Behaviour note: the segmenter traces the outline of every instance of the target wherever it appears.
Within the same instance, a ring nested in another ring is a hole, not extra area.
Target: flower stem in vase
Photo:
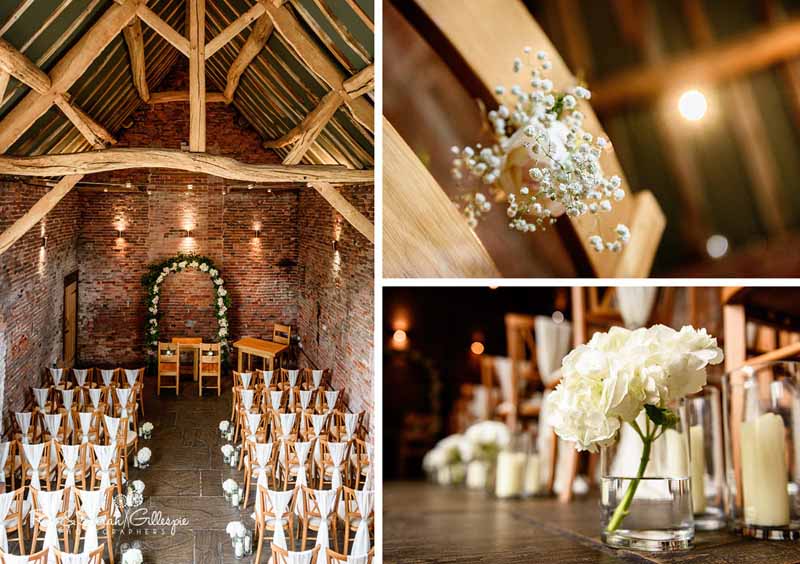
[[[649,461],[651,447],[653,438],[643,438],[643,450],[636,476],[629,484],[625,494],[621,502],[616,508],[606,528],[606,532],[614,532],[621,524],[624,517],[628,515],[630,506],[635,496],[636,491],[645,471]]]

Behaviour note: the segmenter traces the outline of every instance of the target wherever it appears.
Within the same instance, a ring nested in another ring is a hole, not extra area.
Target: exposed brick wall
[[[79,216],[78,195],[73,193],[66,196],[46,217],[0,256],[0,351],[5,350],[3,371],[6,375],[0,382],[0,400],[6,415],[21,408],[28,397],[28,386],[41,383],[45,367],[62,358],[63,281],[65,277],[77,269],[77,247]],[[47,192],[48,188],[42,185],[0,176],[0,232],[8,228]],[[42,248],[41,242],[42,232],[47,236],[46,246]]]
[[[374,318],[373,314],[374,246],[348,223],[320,196],[312,190],[302,190],[300,198],[300,271],[298,332],[302,339],[304,350],[317,366],[333,370],[333,386],[344,390],[344,400],[352,411],[373,410],[372,384],[373,380],[373,340]],[[372,220],[374,216],[373,191],[369,186],[341,189],[344,197]],[[338,237],[338,251],[333,250],[332,241]]]

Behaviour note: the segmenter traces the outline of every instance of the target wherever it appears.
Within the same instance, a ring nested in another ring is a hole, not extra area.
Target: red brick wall
[[[29,386],[40,383],[45,367],[62,358],[63,279],[77,268],[77,245],[79,216],[78,195],[73,193],[68,195],[39,223],[0,256],[0,391],[4,415],[20,409],[29,395]],[[42,185],[0,176],[0,232],[5,230],[27,211],[49,189]],[[41,246],[42,232],[47,236],[46,248]]]
[[[373,406],[372,386],[374,365],[373,353],[374,306],[373,302],[374,246],[348,223],[320,196],[312,190],[302,190],[300,198],[300,249],[299,256],[300,272],[298,329],[305,352],[318,367],[332,369],[334,387],[343,389],[345,401],[353,411],[371,410]],[[342,188],[342,195],[373,221],[373,189],[369,187]],[[338,251],[333,251],[332,242],[338,235]]]

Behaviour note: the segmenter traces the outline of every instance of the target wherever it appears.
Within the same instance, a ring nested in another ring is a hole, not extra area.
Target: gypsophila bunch
[[[246,529],[241,521],[232,521],[227,524],[226,529],[227,534],[232,538],[239,537],[243,537],[246,533]]]
[[[228,478],[223,482],[222,487],[224,492],[228,493],[232,493],[238,490],[238,484],[234,479]]]
[[[514,59],[513,68],[516,73],[528,73],[524,78],[530,88],[497,86],[495,94],[508,98],[508,102],[489,112],[487,116],[495,141],[491,148],[480,145],[451,148],[454,155],[452,175],[459,183],[467,183],[470,179],[477,181],[478,187],[458,197],[457,201],[472,228],[476,227],[479,219],[493,208],[490,200],[505,201],[509,228],[526,233],[544,229],[553,224],[562,212],[570,217],[597,216],[597,233],[589,237],[588,244],[598,252],[605,250],[619,252],[632,236],[627,226],[618,223],[612,233],[601,234],[599,216],[612,210],[614,202],[622,200],[626,194],[619,176],[605,177],[600,162],[601,153],[612,149],[609,140],[595,136],[583,129],[584,114],[578,109],[579,100],[590,100],[591,92],[581,85],[560,92],[546,74],[553,66],[543,50],[532,56],[530,47],[524,50],[526,62],[520,58]],[[528,180],[519,185],[519,170],[525,171]]]
[[[152,423],[150,422],[145,422],[141,425],[142,429],[145,433],[149,433],[153,431],[154,427]]]
[[[144,447],[138,451],[136,455],[137,460],[141,464],[146,464],[150,461],[152,453],[148,447]]]
[[[511,434],[507,426],[503,423],[495,421],[483,421],[474,424],[467,429],[464,435],[471,446],[473,459],[478,460],[490,461],[494,459],[501,450],[509,445],[511,438]]]
[[[219,430],[224,433],[227,432],[230,427],[230,422],[227,420],[221,420],[219,424]]]
[[[124,552],[122,556],[122,564],[142,564],[144,560],[143,559],[143,555],[140,549],[136,548],[130,548]]]

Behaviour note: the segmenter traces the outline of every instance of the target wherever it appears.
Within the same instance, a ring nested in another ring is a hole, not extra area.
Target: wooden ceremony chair
[[[288,551],[272,543],[271,546],[272,560],[273,564],[316,564],[318,558],[320,547],[317,546],[310,550],[300,552]]]
[[[300,485],[307,485],[313,483],[313,468],[314,470],[313,456],[315,448],[315,440],[309,441],[285,440],[280,444],[284,454],[282,463],[283,469],[283,481],[284,489],[289,489],[291,482],[291,487],[296,487]],[[306,479],[306,484],[300,484],[298,481],[301,471],[305,473]],[[304,459],[300,462],[302,449],[307,449]]]
[[[180,383],[180,367],[179,359],[180,353],[179,346],[168,343],[160,343],[158,345],[158,360],[157,383],[157,395],[160,395],[162,389],[175,389],[177,395],[179,395]],[[174,381],[172,385],[162,383],[162,380],[166,380],[173,377]]]
[[[289,546],[294,546],[294,508],[297,496],[292,496],[284,511],[277,515],[270,498],[270,493],[268,489],[259,485],[257,489],[255,518],[256,526],[256,533],[258,537],[258,542],[255,562],[260,562],[264,539],[268,531],[275,531],[279,527],[282,529],[288,529],[288,536]],[[276,492],[274,493],[285,494],[285,492]]]
[[[14,542],[18,544],[20,554],[26,554],[25,541],[25,531],[28,524],[27,520],[29,508],[25,501],[26,488],[22,487],[16,490],[0,494],[0,506],[9,503],[8,511],[4,516],[0,514],[0,524],[5,527],[7,539],[9,543]]]
[[[51,462],[52,445],[51,441],[45,441],[40,443],[21,445],[21,472],[22,480],[21,485],[30,485],[35,483],[34,474],[38,477],[39,488],[50,490],[51,475],[55,465],[55,461]],[[43,445],[41,456],[37,464],[35,460],[30,460],[28,456],[25,452],[26,447],[32,451],[37,450],[40,445]]]
[[[362,519],[366,519],[373,538],[374,538],[374,515],[361,515],[356,497],[356,490],[345,486],[341,486],[334,514],[340,516],[344,524],[344,553],[348,554],[351,538],[351,534],[357,531]],[[333,531],[333,536],[338,538],[337,523],[338,519],[334,520]],[[342,508],[338,507],[341,502]]]
[[[85,490],[86,486],[86,478],[89,473],[90,466],[88,463],[88,449],[89,443],[71,446],[57,443],[57,469],[56,488],[72,487],[79,483]],[[70,470],[67,457],[69,453],[66,451],[73,451],[77,446],[77,458],[71,471]],[[70,473],[72,471],[72,483],[68,485]]]
[[[25,562],[35,564],[48,564],[49,550],[45,548],[40,552],[27,556],[27,560],[17,555],[0,551],[0,564],[18,564],[21,562]]]
[[[366,555],[349,555],[341,554],[330,549],[327,549],[328,564],[372,564],[375,550],[373,546]]]
[[[87,386],[91,386],[94,381],[94,368],[86,368],[82,369],[74,368],[72,370],[72,376],[74,380],[75,386],[80,387]]]
[[[273,327],[273,342],[289,346],[291,339],[291,326],[275,323]],[[274,367],[282,366],[282,361],[283,353],[279,353],[275,358],[276,363]]]
[[[248,456],[248,460],[244,467],[245,491],[244,507],[246,508],[248,504],[250,492],[254,482],[254,477],[256,484],[262,472],[266,472],[266,480],[267,486],[277,487],[279,481],[277,476],[278,462],[278,457],[280,453],[279,443],[259,443],[249,440],[244,443]],[[269,456],[265,456],[266,460],[259,460],[259,450],[262,454],[269,450]]]
[[[54,550],[55,560],[56,564],[102,564],[103,560],[102,559],[105,549],[105,544],[103,543],[95,549],[88,553],[80,553],[80,554],[64,552],[58,550]]]
[[[97,528],[98,541],[105,540],[108,544],[108,552],[110,563],[114,564],[113,531],[114,518],[113,513],[113,488],[108,488],[103,496],[97,492],[76,490],[75,494],[76,504],[76,525],[73,551],[78,553],[81,539],[86,539],[86,533],[91,526]],[[92,518],[91,511],[86,507],[86,503],[92,498],[96,501],[96,495],[101,495],[102,499],[96,516]],[[94,554],[96,550],[100,550],[101,557],[106,544],[100,543],[98,549],[93,550],[90,554]]]
[[[301,486],[300,491],[302,498],[303,509],[302,513],[299,517],[301,522],[302,529],[300,542],[300,549],[305,551],[308,540],[308,530],[315,532],[318,536],[322,521],[322,511],[320,507],[320,503],[315,490],[306,486]],[[333,546],[338,549],[338,539],[333,533],[334,530],[331,522],[336,520],[336,514],[332,507],[329,507],[330,510],[326,517],[328,521],[329,541],[333,541]],[[335,492],[334,497],[339,495]]]
[[[117,456],[120,461],[120,465],[126,477],[128,474],[128,458],[136,453],[138,449],[138,433],[130,428],[129,420],[127,417],[113,418],[106,416],[103,419],[105,441],[107,445],[116,442],[118,449]],[[118,424],[115,434],[110,427],[116,419]]]
[[[351,454],[351,463],[353,467],[352,477],[354,484],[354,489],[358,490],[362,479],[365,481],[371,469],[371,462],[369,454],[368,443],[360,438],[355,438],[352,443]]]
[[[118,495],[122,496],[122,475],[121,458],[119,454],[119,446],[117,445],[117,450],[108,467],[108,471],[110,483],[109,491],[113,489],[117,490]],[[88,448],[91,462],[90,483],[90,488],[93,490],[98,489],[102,483],[102,473],[103,469],[100,463],[100,459],[94,447],[96,446],[105,447],[110,445],[94,445],[90,444]]]
[[[11,440],[0,443],[0,471],[2,474],[0,477],[0,493],[8,491],[8,482],[10,481],[12,491],[16,489],[16,474],[21,466],[20,452],[18,440]]]
[[[221,395],[221,356],[220,346],[217,342],[212,344],[203,344],[200,348],[200,358],[198,379],[199,391],[199,396],[203,396],[203,384],[204,378],[209,379],[216,384],[207,387],[212,389],[216,388],[218,397]]]
[[[335,464],[334,457],[331,452],[333,448],[341,449],[341,443],[324,439],[319,439],[320,455],[318,460],[314,456],[314,462],[317,466],[319,489],[325,489],[325,483],[327,480],[329,487],[333,487],[333,478],[337,467],[343,484],[349,483],[348,472],[349,474],[349,455],[352,443],[347,443],[343,450],[341,463]]]
[[[144,409],[144,400],[143,396],[145,367],[134,369],[123,369],[124,384],[128,387],[132,387],[134,391],[136,403],[138,404],[139,412],[143,418],[145,416]],[[132,386],[129,377],[135,369],[136,373],[136,376]]]
[[[32,510],[34,513],[34,527],[31,540],[31,551],[35,550],[39,534],[47,531],[49,527],[54,526],[60,529],[63,536],[62,540],[65,552],[69,550],[69,533],[71,527],[69,521],[70,501],[72,493],[70,487],[65,489],[52,491],[44,491],[31,489],[32,503]],[[60,496],[60,505],[55,516],[55,523],[52,522],[45,507],[45,497],[56,497]]]

